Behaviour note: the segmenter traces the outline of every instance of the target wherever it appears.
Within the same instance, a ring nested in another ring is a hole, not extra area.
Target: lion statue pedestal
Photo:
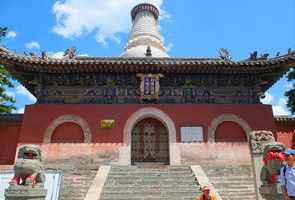
[[[275,142],[273,142],[268,144],[264,147],[263,156],[264,165],[262,168],[261,172],[260,177],[262,184],[260,188],[259,187],[259,191],[262,197],[267,200],[283,200],[283,195],[281,190],[281,186],[279,178],[280,176],[280,170],[282,166],[284,159],[284,157],[282,153],[285,149],[285,148],[282,143]]]
[[[45,176],[43,168],[41,161],[41,151],[38,145],[24,145],[19,148],[18,155],[14,168],[15,173],[13,179],[9,182],[10,186],[5,190],[5,200],[44,200],[47,192],[44,188]]]
[[[22,185],[16,185],[14,186],[8,186],[10,187],[5,190],[5,200],[44,200],[46,196],[47,190],[42,187],[37,186],[33,188]]]

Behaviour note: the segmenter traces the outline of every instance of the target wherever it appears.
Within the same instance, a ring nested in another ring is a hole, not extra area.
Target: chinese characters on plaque
[[[137,74],[137,78],[138,76],[141,80],[140,87],[141,99],[148,99],[146,100],[158,99],[159,97],[159,93],[160,87],[159,80],[164,76],[161,74]]]

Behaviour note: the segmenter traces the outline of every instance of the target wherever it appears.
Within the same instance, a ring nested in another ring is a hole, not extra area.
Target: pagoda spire
[[[152,53],[153,51],[152,57],[169,57],[167,53],[163,43],[163,39],[158,29],[158,25],[159,11],[154,5],[146,3],[137,5],[133,8],[131,12],[132,22],[132,28],[129,35],[128,41],[125,47],[124,51],[122,55],[124,57],[146,57],[146,51],[149,46]]]

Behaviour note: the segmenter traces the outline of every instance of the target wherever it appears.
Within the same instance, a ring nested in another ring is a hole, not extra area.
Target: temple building
[[[209,166],[210,159],[216,163],[233,162],[243,165],[251,163],[248,143],[250,131],[265,130],[272,131],[277,139],[289,147],[294,146],[295,119],[287,116],[275,117],[271,105],[264,105],[260,101],[266,91],[280,79],[290,68],[295,67],[295,52],[291,51],[284,55],[272,58],[265,55],[259,57],[255,51],[246,59],[237,62],[230,58],[226,49],[221,49],[219,58],[197,58],[169,57],[158,28],[159,9],[150,4],[138,4],[131,12],[133,25],[125,49],[119,57],[77,57],[74,49],[66,50],[63,58],[57,59],[48,56],[45,52],[40,55],[24,55],[15,53],[3,47],[0,48],[0,64],[4,65],[12,75],[38,99],[35,104],[26,106],[24,115],[0,115],[0,144],[3,148],[0,152],[0,164],[5,165],[13,164],[17,147],[21,144],[28,143],[40,144],[44,151],[46,159],[57,160],[69,157],[90,156],[98,162],[111,165],[136,165],[146,163],[177,165],[186,165],[197,164]]]

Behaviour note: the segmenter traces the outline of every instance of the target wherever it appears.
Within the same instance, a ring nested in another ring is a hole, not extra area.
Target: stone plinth
[[[280,184],[275,184],[274,186],[270,185],[266,186],[267,185],[262,185],[259,189],[259,191],[262,197],[267,200],[283,200],[283,196],[280,186]]]
[[[39,186],[35,186],[34,188],[30,186],[17,185],[15,186],[9,186],[5,191],[5,200],[45,200],[47,191],[43,187]]]

